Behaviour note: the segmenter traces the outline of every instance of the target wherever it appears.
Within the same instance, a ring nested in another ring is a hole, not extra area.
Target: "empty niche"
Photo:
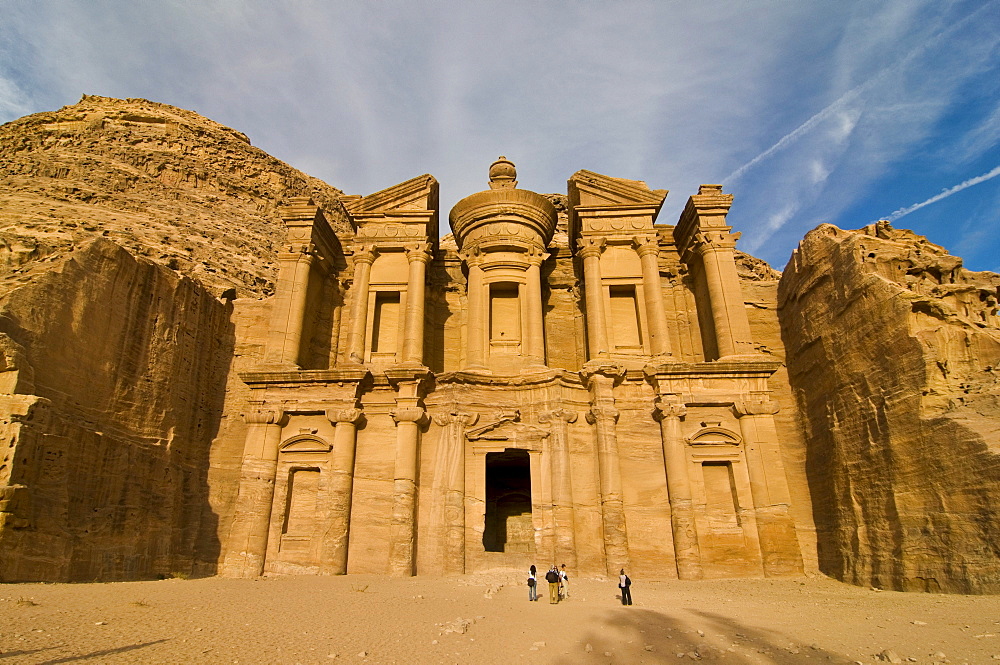
[[[391,355],[396,353],[399,339],[400,308],[401,300],[399,291],[383,291],[376,294],[375,300],[372,336],[372,354]]]
[[[315,527],[320,471],[314,468],[305,469],[295,469],[291,472],[289,480],[286,517],[282,534],[289,537],[310,537]]]
[[[641,334],[635,287],[634,285],[613,285],[609,287],[610,305],[610,322],[611,334],[614,348],[618,350],[631,351],[642,349]]]
[[[517,343],[520,339],[520,310],[518,294],[518,287],[516,283],[501,282],[490,285],[490,335],[491,343]]]
[[[702,466],[706,499],[706,512],[712,529],[739,529],[740,525],[738,514],[739,506],[731,462],[717,462],[704,462]]]

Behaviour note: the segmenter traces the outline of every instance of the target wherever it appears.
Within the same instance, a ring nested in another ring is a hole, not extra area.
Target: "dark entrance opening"
[[[486,453],[486,510],[483,543],[486,552],[534,552],[534,531],[532,522],[530,466],[528,451],[507,448],[504,452]]]

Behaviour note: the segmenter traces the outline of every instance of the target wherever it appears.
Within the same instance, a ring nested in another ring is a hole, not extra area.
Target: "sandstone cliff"
[[[34,114],[0,126],[0,282],[23,283],[69,250],[96,237],[107,237],[138,256],[145,256],[197,279],[217,292],[235,287],[241,296],[270,293],[275,275],[275,242],[282,227],[277,209],[294,196],[311,195],[339,231],[349,229],[337,200],[340,191],[295,169],[252,146],[245,135],[189,111],[141,99],[123,100],[85,95],[80,102],[57,111]]]
[[[110,241],[98,238],[60,261],[30,284],[9,292],[0,308],[0,442],[0,581],[36,580],[63,581],[128,579],[193,572],[197,561],[213,562],[219,550],[213,515],[208,508],[208,453],[222,414],[225,383],[233,348],[232,306],[216,299],[196,282],[145,259],[137,259]]]
[[[844,231],[825,224],[806,235],[781,278],[779,293],[781,329],[789,360],[790,379],[805,425],[808,444],[807,468],[818,533],[819,563],[825,573],[854,583],[894,589],[983,593],[1000,591],[1000,379],[1000,331],[996,312],[1000,274],[967,272],[958,259],[922,237],[881,222],[858,231]]]

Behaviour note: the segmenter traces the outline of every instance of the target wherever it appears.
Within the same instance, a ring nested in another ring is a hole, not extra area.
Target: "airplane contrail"
[[[942,192],[926,200],[895,211],[886,218],[889,221],[894,221],[915,211],[944,199],[956,193],[980,183],[987,181],[1000,175],[1000,165],[990,171],[982,175],[969,179]]]
[[[949,34],[954,32],[985,10],[989,6],[995,4],[995,0],[973,12],[960,21],[941,31],[936,35],[914,48],[903,57],[844,94],[826,107],[819,111],[768,148],[738,168],[723,180],[723,184],[729,184],[755,165],[790,143],[842,108],[847,102],[856,97],[892,72],[897,71]]]

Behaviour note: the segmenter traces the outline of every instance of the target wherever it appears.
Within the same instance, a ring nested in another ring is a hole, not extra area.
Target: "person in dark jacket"
[[[537,572],[536,567],[533,563],[530,567],[527,583],[528,585],[529,601],[537,601],[538,598],[537,593]]]
[[[557,604],[559,601],[559,584],[560,578],[555,564],[553,564],[545,576],[545,578],[549,585],[549,594],[550,604]]]

